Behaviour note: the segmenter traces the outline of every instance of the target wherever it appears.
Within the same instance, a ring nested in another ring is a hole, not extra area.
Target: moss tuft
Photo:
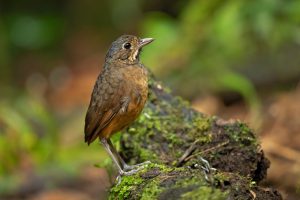
[[[163,189],[159,186],[159,184],[157,180],[155,180],[151,181],[148,185],[147,183],[147,187],[145,187],[142,191],[141,200],[145,200],[156,199],[159,194],[161,193]]]
[[[112,200],[120,200],[127,199],[129,196],[132,190],[133,190],[139,186],[143,181],[143,179],[138,175],[140,174],[134,174],[136,175],[128,176],[122,176],[122,180],[121,183],[115,186],[110,190],[110,194],[109,199]]]
[[[252,132],[250,128],[245,124],[240,122],[235,123],[237,124],[225,126],[225,129],[229,136],[232,140],[239,143],[241,147],[253,145],[253,147],[257,147],[258,143],[259,145],[258,141],[255,136]]]

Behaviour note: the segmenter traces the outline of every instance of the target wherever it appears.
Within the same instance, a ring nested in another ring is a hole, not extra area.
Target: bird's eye
[[[125,43],[124,46],[125,49],[130,49],[131,45],[130,43]]]

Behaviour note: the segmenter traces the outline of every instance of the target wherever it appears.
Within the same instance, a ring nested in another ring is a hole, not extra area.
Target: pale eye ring
[[[130,49],[131,48],[131,44],[127,42],[128,43],[126,43],[122,46],[126,49]]]

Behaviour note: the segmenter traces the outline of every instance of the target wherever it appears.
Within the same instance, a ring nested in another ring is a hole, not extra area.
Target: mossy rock
[[[267,196],[265,190],[251,183],[257,184],[266,177],[267,171],[270,164],[260,147],[257,137],[247,125],[238,121],[225,121],[214,116],[210,117],[196,111],[190,107],[189,103],[183,100],[179,97],[175,97],[157,81],[152,78],[149,82],[150,91],[148,101],[140,117],[126,130],[121,133],[120,148],[120,152],[123,158],[130,164],[140,163],[147,160],[159,164],[158,167],[150,167],[135,175],[123,178],[121,184],[112,188],[110,195],[110,199],[207,199],[249,199],[253,199],[253,195],[258,199],[281,199],[280,194],[275,190],[270,190]],[[218,171],[213,176],[211,183],[205,180],[202,170],[192,168],[203,165],[201,158],[205,159]],[[152,174],[158,173],[155,177],[147,178],[147,174]],[[223,181],[219,177],[226,177]],[[131,180],[135,181],[132,185]]]

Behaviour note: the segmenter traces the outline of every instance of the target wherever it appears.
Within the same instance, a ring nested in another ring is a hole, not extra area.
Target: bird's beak
[[[140,39],[139,44],[139,48],[141,48],[146,45],[152,42],[153,41],[155,40],[152,38],[142,38],[144,39]]]

